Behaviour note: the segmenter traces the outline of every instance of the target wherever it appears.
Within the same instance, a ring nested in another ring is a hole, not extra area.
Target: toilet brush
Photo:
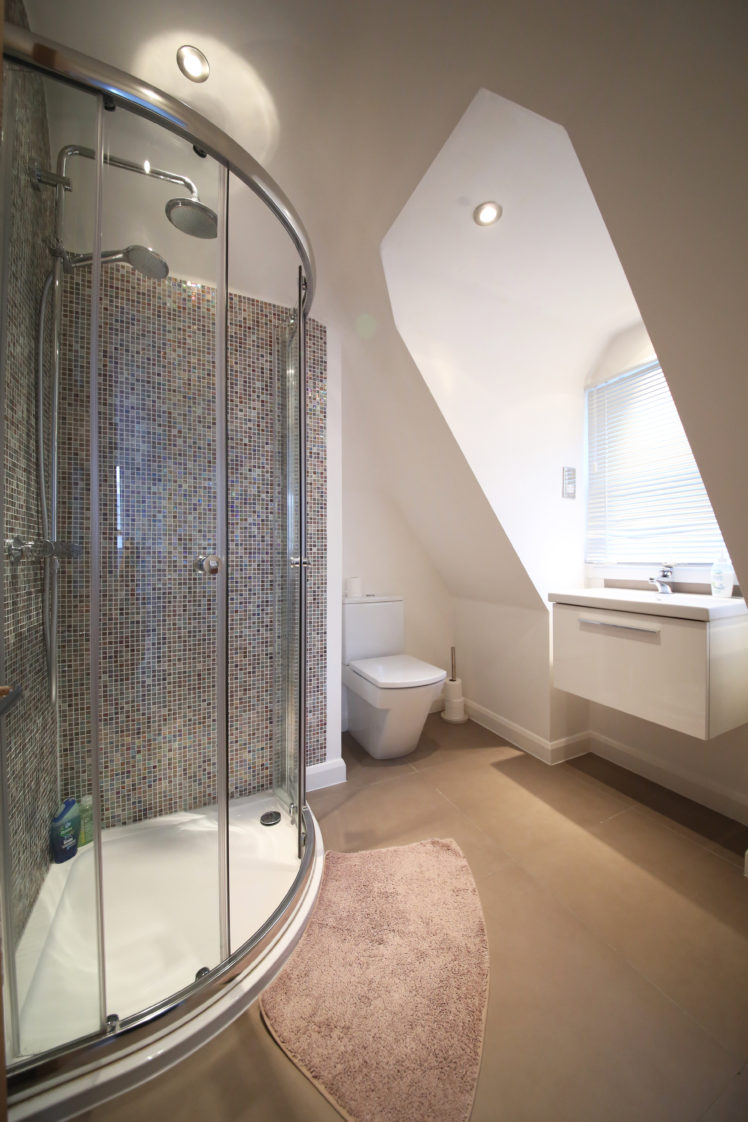
[[[468,719],[465,710],[461,679],[457,678],[456,671],[456,659],[455,648],[454,645],[451,649],[451,677],[445,682],[444,691],[445,705],[441,715],[442,719],[450,723],[465,723]]]

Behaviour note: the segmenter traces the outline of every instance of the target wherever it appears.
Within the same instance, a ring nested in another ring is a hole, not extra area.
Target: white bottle
[[[734,571],[727,553],[722,551],[713,564],[711,570],[711,591],[713,596],[723,598],[730,598],[733,592],[734,582]]]

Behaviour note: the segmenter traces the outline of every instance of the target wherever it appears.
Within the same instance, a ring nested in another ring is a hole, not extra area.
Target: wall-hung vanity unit
[[[707,595],[669,594],[623,589],[588,588],[549,594],[553,606],[553,639],[554,683],[557,688],[701,739],[709,739],[748,722],[748,611],[744,599],[719,599]]]

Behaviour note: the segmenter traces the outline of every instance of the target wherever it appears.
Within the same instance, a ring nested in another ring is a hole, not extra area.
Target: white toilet
[[[377,760],[404,756],[415,749],[431,706],[441,693],[448,672],[404,653],[404,605],[402,596],[368,596],[343,600],[343,682],[348,692],[348,728],[352,736]]]

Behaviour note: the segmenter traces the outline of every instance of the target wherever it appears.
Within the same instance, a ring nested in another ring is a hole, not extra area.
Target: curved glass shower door
[[[6,1030],[11,1088],[22,1096],[33,1081],[88,1067],[222,999],[250,971],[269,971],[265,939],[272,928],[274,953],[288,954],[318,885],[299,761],[304,693],[304,368],[299,259],[314,276],[306,235],[280,192],[247,153],[196,114],[180,125],[187,108],[119,73],[48,44],[36,51],[31,35],[7,27],[6,44],[19,62],[5,60],[2,157],[0,334],[2,581],[0,664],[0,860]],[[239,218],[228,254],[228,206]],[[68,81],[39,73],[45,66]]]
[[[229,778],[230,947],[236,952],[280,904],[298,872],[299,793],[298,760],[300,631],[298,606],[301,571],[299,562],[300,478],[298,467],[298,401],[296,304],[298,259],[287,235],[261,201],[232,174],[229,183],[229,214],[242,213],[244,234],[252,254],[228,247],[228,334],[227,343],[229,539]]]
[[[71,818],[58,824],[58,847],[50,853],[50,824],[65,798],[91,809],[97,796],[96,763],[88,731],[89,675],[82,652],[80,673],[71,678],[70,656],[88,631],[91,522],[88,489],[88,388],[90,380],[90,298],[84,305],[70,304],[68,249],[74,249],[92,261],[96,238],[96,207],[89,204],[80,214],[74,242],[65,215],[70,195],[66,155],[54,141],[61,118],[74,119],[76,143],[93,149],[97,144],[99,98],[5,62],[4,77],[2,164],[2,346],[0,353],[3,408],[2,519],[2,644],[0,650],[0,682],[16,698],[0,718],[0,780],[4,861],[2,885],[6,1039],[11,1058],[40,1052],[101,1029],[103,992],[99,952],[98,859],[90,828],[74,859],[69,858]],[[74,590],[76,608],[72,612],[68,590]],[[93,272],[85,270],[90,296]],[[67,925],[52,922],[58,915]]]
[[[224,241],[218,237],[224,172],[212,158],[199,156],[189,143],[124,110],[104,113],[100,300],[98,307],[99,518],[101,563],[98,752],[101,763],[102,883],[107,1012],[121,1019],[148,1007],[191,984],[200,971],[212,969],[222,960],[222,854],[225,850],[225,820],[219,821],[223,754],[219,693],[224,674],[219,618],[225,607],[225,494],[217,485],[226,454],[221,446],[223,358],[219,282]],[[75,170],[89,173],[91,161],[81,158]]]

